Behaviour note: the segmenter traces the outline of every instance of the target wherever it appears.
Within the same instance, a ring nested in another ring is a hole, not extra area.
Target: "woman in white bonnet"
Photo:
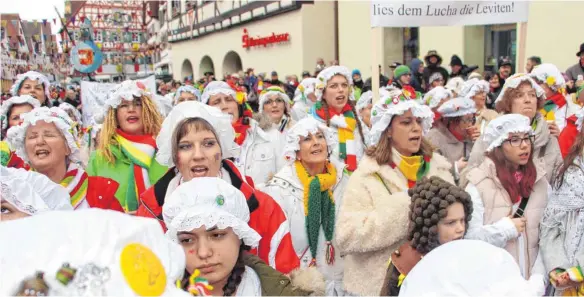
[[[213,288],[210,293],[214,296],[285,296],[306,295],[307,293],[294,287],[285,275],[260,265],[247,254],[248,249],[258,246],[261,236],[249,226],[250,215],[245,196],[236,188],[219,178],[213,177],[201,177],[181,184],[170,196],[163,207],[163,215],[165,223],[168,227],[167,236],[182,246],[186,257],[186,273],[182,283],[184,289],[188,283],[188,276],[198,269],[202,277],[207,279],[209,283]]]
[[[295,92],[294,97],[294,103],[292,107],[291,115],[294,120],[298,121],[307,116],[310,109],[314,104],[317,100],[315,93],[315,87],[319,80],[315,78],[309,77],[302,80],[298,86]]]
[[[182,102],[187,101],[200,101],[201,99],[201,91],[194,87],[189,85],[186,85],[184,86],[179,87],[174,95],[173,101],[173,105],[176,105]]]
[[[50,97],[50,85],[49,81],[46,76],[40,73],[33,71],[29,71],[18,75],[16,80],[12,86],[11,91],[12,96],[30,95],[39,101],[41,106],[46,106],[51,107],[52,105]]]
[[[9,128],[22,124],[21,114],[29,113],[33,109],[40,106],[40,102],[30,95],[23,95],[21,96],[14,96],[3,102],[0,109],[0,113],[2,133],[2,140],[0,143],[0,157],[1,165],[4,166],[16,168],[23,168],[28,169],[29,167],[21,158],[16,155],[14,148],[10,148],[6,140],[6,134]]]
[[[0,165],[1,202],[0,221],[8,221],[42,213],[47,211],[60,210],[73,210],[68,193],[64,188],[59,185],[54,183],[44,175],[34,172],[22,169],[8,168]]]
[[[345,170],[346,165],[331,154],[332,149],[337,145],[337,141],[328,127],[312,118],[308,117],[301,120],[288,131],[284,155],[287,165],[274,176],[262,190],[273,197],[281,206],[288,218],[295,251],[300,261],[300,270],[294,273],[293,278],[303,275],[311,275],[311,283],[306,285],[314,291],[322,292],[326,295],[343,295],[342,279],[343,273],[343,260],[335,250],[335,225],[343,198],[343,194],[349,177]]]

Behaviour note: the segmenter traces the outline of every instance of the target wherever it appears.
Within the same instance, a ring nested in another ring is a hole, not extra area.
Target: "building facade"
[[[169,13],[168,28],[168,40],[172,49],[171,61],[174,79],[199,78],[206,72],[211,71],[219,78],[229,74],[254,67],[256,73],[278,71],[282,78],[286,75],[295,74],[299,76],[304,70],[312,72],[315,68],[317,59],[321,58],[328,62],[336,59],[336,2],[332,1],[202,1],[167,1],[166,6]]]

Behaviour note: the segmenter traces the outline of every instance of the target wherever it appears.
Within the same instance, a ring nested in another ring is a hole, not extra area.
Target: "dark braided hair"
[[[462,203],[465,213],[465,225],[467,226],[471,218],[473,207],[470,195],[462,189],[438,177],[434,176],[429,178],[425,178],[418,182],[415,187],[408,190],[408,193],[411,198],[410,211],[410,218],[408,234],[408,239],[413,247],[419,252],[424,255],[440,245],[439,241],[438,226],[439,221],[448,215],[447,208],[454,203]]]
[[[329,108],[327,102],[323,98],[321,102],[325,114],[325,118],[327,127],[330,127],[330,121]],[[361,137],[361,141],[366,148],[365,138],[363,132],[362,126],[361,125],[361,121],[356,118],[355,120],[356,120],[358,131]],[[348,100],[348,103],[351,107],[353,113],[354,113],[355,117],[359,116],[358,115],[356,111],[355,106],[351,100]]]
[[[250,247],[243,244],[243,242],[240,246],[238,258],[232,271],[227,280],[227,282],[223,288],[223,296],[230,296],[234,295],[238,287],[242,280],[243,275],[245,271],[245,266],[243,258],[245,252],[249,251]],[[182,289],[186,291],[189,284],[190,273],[185,269],[184,277],[181,282]]]

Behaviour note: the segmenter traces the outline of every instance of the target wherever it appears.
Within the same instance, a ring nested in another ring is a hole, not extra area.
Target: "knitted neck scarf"
[[[466,139],[465,135],[463,135],[457,132],[449,127],[447,127],[447,129],[458,141],[462,142]]]
[[[88,187],[88,176],[86,172],[77,164],[71,163],[68,167],[65,175],[63,179],[60,183],[68,192],[71,200],[71,204],[75,210],[80,206],[86,198]]]
[[[351,106],[347,103],[343,108],[340,113],[335,112],[332,108],[328,108],[330,124],[338,129],[339,147],[339,158],[343,160],[347,166],[348,171],[352,172],[357,168],[356,147],[356,143],[354,137],[354,133],[357,123],[353,112]],[[313,106],[317,116],[323,120],[327,119],[321,100]]]
[[[243,117],[241,117],[235,123],[231,124],[235,131],[235,141],[238,145],[242,145],[246,138],[248,128],[250,128],[250,125],[244,125],[242,124],[243,120]]]
[[[335,260],[335,252],[332,244],[335,222],[335,203],[332,191],[332,187],[335,185],[337,175],[335,167],[330,162],[326,166],[326,173],[310,176],[300,161],[295,161],[294,165],[298,176],[304,188],[303,194],[304,210],[306,218],[305,223],[309,246],[310,251],[312,255],[310,266],[316,265],[316,259],[319,235],[321,226],[325,236],[327,249],[326,256],[327,264],[332,265]]]
[[[562,93],[558,92],[546,100],[544,106],[540,111],[546,121],[554,121],[555,119],[555,110],[563,107],[567,102],[564,95]]]
[[[415,155],[408,157],[402,155],[393,148],[392,149],[392,160],[390,163],[391,168],[394,169],[397,167],[400,171],[406,178],[408,182],[408,188],[414,187],[417,181],[425,176],[429,172],[430,162],[431,156],[427,156]]]
[[[133,212],[137,210],[138,206],[138,196],[151,186],[149,178],[148,169],[149,169],[157,149],[156,143],[152,135],[132,135],[125,133],[121,130],[117,129],[115,138],[120,145],[122,153],[129,159],[131,163],[129,175],[129,181],[127,187],[126,197],[123,197],[124,201],[120,201],[123,207],[126,212]]]

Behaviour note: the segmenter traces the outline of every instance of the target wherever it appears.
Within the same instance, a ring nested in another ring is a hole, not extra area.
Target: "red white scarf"
[[[68,192],[71,200],[71,204],[75,210],[76,209],[86,203],[86,198],[88,187],[88,176],[86,172],[77,164],[71,163],[67,169],[67,171],[63,179],[60,183]]]
[[[235,142],[239,145],[241,146],[245,140],[247,135],[247,131],[250,127],[250,125],[242,125],[243,117],[240,117],[237,122],[233,123],[232,125],[235,131]]]

